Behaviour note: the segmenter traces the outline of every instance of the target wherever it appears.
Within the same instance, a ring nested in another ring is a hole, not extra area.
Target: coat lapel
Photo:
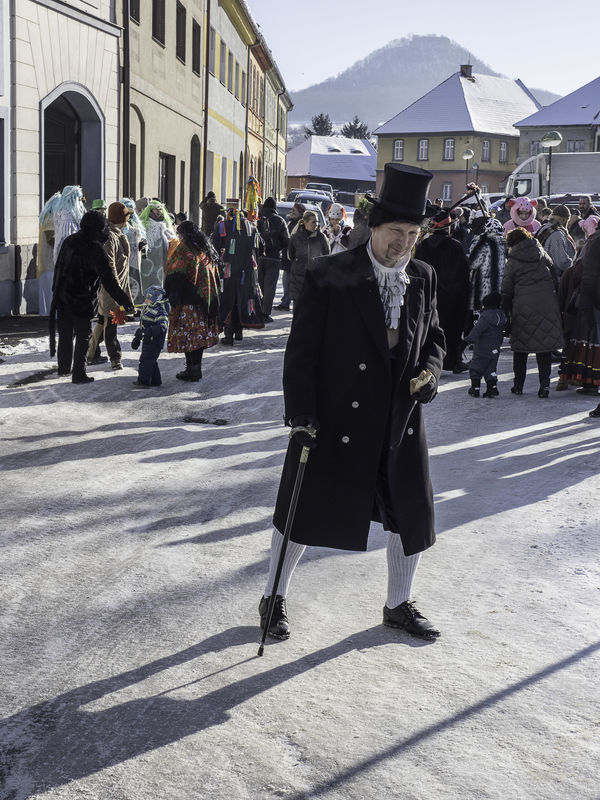
[[[357,249],[357,260],[356,264],[357,280],[350,288],[351,295],[362,317],[368,331],[385,361],[389,364],[389,351],[383,306],[370,259],[365,246]]]
[[[424,279],[415,275],[410,261],[407,266],[407,272],[410,278],[410,283],[408,284],[401,315],[399,350],[398,355],[398,375],[402,375],[409,360],[417,327],[422,309],[422,300],[424,288]]]

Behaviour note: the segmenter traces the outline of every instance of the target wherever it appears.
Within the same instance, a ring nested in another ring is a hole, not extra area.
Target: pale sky
[[[562,0],[547,0],[526,4],[505,0],[477,2],[453,2],[449,0],[422,0],[408,3],[403,0],[344,0],[338,3],[325,0],[303,0],[295,3],[287,0],[247,0],[256,21],[260,26],[290,92],[301,89],[335,75],[390,41],[412,34],[435,34],[448,36],[498,72],[512,78],[520,78],[528,87],[545,89],[563,95],[600,76],[600,61],[597,57],[600,8],[593,4],[569,3]],[[440,74],[440,82],[449,76]]]

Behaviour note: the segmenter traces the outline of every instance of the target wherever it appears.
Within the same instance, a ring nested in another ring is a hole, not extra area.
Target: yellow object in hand
[[[432,372],[429,370],[423,370],[417,377],[410,380],[410,394],[412,395],[419,391],[420,389],[428,383],[433,376]]]

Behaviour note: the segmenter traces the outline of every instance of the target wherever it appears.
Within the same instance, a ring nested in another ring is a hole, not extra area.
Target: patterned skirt
[[[566,349],[564,363],[561,371],[566,374],[569,381],[577,382],[587,385],[600,386],[600,312],[596,311],[596,325],[590,328],[580,312],[574,326],[571,338]]]
[[[169,327],[167,341],[167,352],[179,353],[190,352],[200,349],[211,347],[219,343],[219,329],[216,321],[209,321],[198,307],[190,305],[172,306],[169,316]]]

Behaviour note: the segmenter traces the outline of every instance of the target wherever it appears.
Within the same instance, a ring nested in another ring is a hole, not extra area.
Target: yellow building
[[[402,163],[427,169],[435,174],[430,191],[431,200],[440,197],[447,203],[456,201],[464,193],[467,182],[476,181],[484,192],[499,192],[516,164],[519,135],[513,124],[541,107],[521,82],[472,73],[470,65],[462,65],[459,71],[373,132],[378,136],[377,187],[379,191],[385,164],[389,162]]]

